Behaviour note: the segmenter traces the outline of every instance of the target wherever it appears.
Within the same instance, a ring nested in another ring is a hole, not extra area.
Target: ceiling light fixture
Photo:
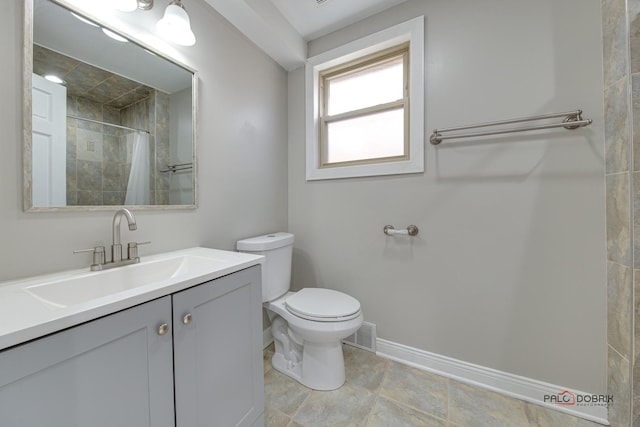
[[[164,38],[170,41],[183,46],[190,46],[194,45],[196,41],[195,36],[191,29],[189,16],[181,0],[169,0],[169,3],[165,10],[163,17],[156,24],[156,28],[159,34]],[[144,10],[151,10],[154,5],[154,0],[113,0],[115,9],[131,12],[137,9]]]
[[[196,40],[190,26],[190,20],[185,8],[182,4],[181,0],[171,0],[165,11],[163,18],[157,22],[156,27],[159,33],[164,37],[177,44],[185,46],[191,46],[195,44]]]

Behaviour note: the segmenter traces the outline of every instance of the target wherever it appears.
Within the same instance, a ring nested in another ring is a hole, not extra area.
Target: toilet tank
[[[237,250],[240,252],[246,252],[265,256],[265,260],[262,266],[262,302],[272,301],[283,295],[289,290],[291,277],[292,253],[292,249],[294,238],[294,234],[283,232],[269,234],[241,240],[237,242]]]

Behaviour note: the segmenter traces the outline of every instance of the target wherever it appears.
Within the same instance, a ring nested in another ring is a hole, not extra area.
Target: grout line
[[[303,427],[306,425],[301,422],[300,422],[294,419],[299,413],[301,409],[309,398],[310,398],[314,390],[307,387],[301,384],[307,391],[308,389],[308,393],[306,397],[300,404],[298,407],[291,416],[291,422],[295,421],[297,423],[303,426]]]
[[[389,369],[393,363],[399,363],[389,359],[384,358],[377,356],[386,361],[385,365],[384,374],[379,386],[375,393],[377,396],[387,400],[401,407],[405,407],[413,410],[421,414],[443,421],[447,424],[448,419],[444,419],[436,415],[415,407],[404,402],[401,402],[389,396],[382,394],[384,384],[389,375]],[[448,418],[448,379],[444,377],[447,381],[447,395],[445,403],[447,409],[446,413]]]
[[[374,394],[375,398],[372,405],[370,410],[365,420],[365,427],[369,426],[374,409],[375,408],[380,397],[378,394]]]
[[[388,369],[391,363],[400,363],[387,359],[387,365],[385,368],[385,373],[379,389],[377,393],[376,392],[377,396],[381,397],[402,407],[408,408],[433,418],[443,421],[447,424],[449,422],[448,418],[449,418],[448,404],[449,398],[448,396],[449,392],[449,379],[445,377],[441,377],[446,379],[447,389],[447,394],[445,402],[446,409],[446,413],[447,417],[443,418],[436,415],[417,408],[404,402],[401,402],[393,398],[386,395],[381,394],[382,390],[382,386],[384,382],[388,375]]]
[[[628,358],[622,355],[613,345],[609,344],[608,343],[608,347],[612,349],[622,360],[628,363],[630,362]]]
[[[404,407],[410,409],[419,413],[438,420],[443,421],[446,423],[450,422],[447,418],[443,418],[434,414],[425,411],[414,407],[403,402],[394,399],[387,396],[382,395],[378,397],[381,397],[401,407]]]
[[[624,171],[619,171],[607,173],[605,173],[605,178],[610,176],[623,175],[627,175],[635,173],[637,171],[626,170]]]
[[[446,417],[446,421],[448,425],[451,423],[450,398],[451,380],[450,378],[446,378],[446,399],[445,403]]]

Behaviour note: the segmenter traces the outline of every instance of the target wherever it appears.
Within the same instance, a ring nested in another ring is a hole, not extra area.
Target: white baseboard
[[[511,397],[539,405],[549,409],[559,411],[605,425],[609,425],[607,418],[607,408],[602,406],[562,406],[544,401],[544,395],[556,395],[566,389],[577,396],[591,396],[591,394],[582,392],[485,367],[476,365],[378,338],[376,342],[377,346],[377,355],[423,370],[454,379],[461,382],[496,392]]]

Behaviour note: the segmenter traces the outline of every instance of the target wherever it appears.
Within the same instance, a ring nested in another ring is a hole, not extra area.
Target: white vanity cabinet
[[[264,397],[262,349],[262,324],[260,268],[254,267],[172,295],[173,297],[174,353],[177,427],[194,427],[263,426]]]
[[[187,289],[0,352],[0,426],[5,427],[140,427],[263,426],[263,394],[260,268],[255,266]]]
[[[125,426],[173,426],[173,355],[171,334],[158,335],[158,328],[162,323],[171,322],[171,297],[167,296],[127,310],[0,352],[0,424],[4,427],[62,427],[83,426],[102,427]]]

